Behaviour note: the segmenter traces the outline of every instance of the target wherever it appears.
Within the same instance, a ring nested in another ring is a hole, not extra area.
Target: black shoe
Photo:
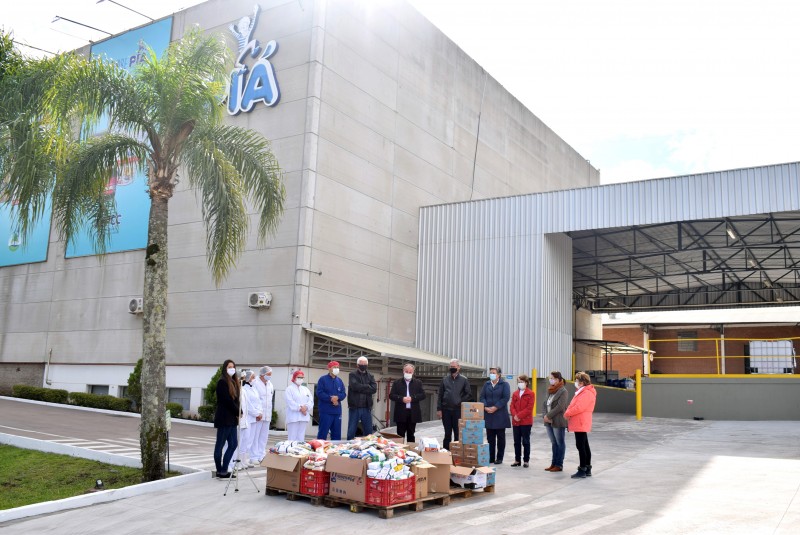
[[[570,477],[572,478],[585,478],[587,477],[585,467],[581,466],[582,467],[579,467],[577,472]]]
[[[592,465],[588,465],[586,468],[585,472],[587,477],[591,477],[592,475],[592,471],[591,473],[592,467]]]
[[[515,462],[510,465],[510,466],[514,467],[518,467],[522,465],[521,464],[520,461],[515,461]]]
[[[493,464],[499,465],[503,464],[503,461],[502,460],[498,460]]]
[[[529,467],[529,463],[527,462],[526,461],[523,465],[524,468],[528,468]]]

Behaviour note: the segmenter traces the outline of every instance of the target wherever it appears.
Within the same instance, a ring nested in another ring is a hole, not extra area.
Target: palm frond
[[[234,266],[245,246],[248,227],[248,219],[244,201],[245,197],[245,187],[235,165],[216,144],[213,138],[206,136],[196,136],[196,131],[188,141],[183,154],[191,185],[199,190],[201,198],[201,209],[207,233],[206,243],[209,266],[217,286]]]
[[[276,229],[284,208],[285,193],[280,166],[272,153],[269,141],[257,132],[239,127],[222,125],[214,127],[194,130],[193,139],[207,139],[223,154],[241,177],[245,192],[254,203],[260,215],[258,236],[260,243],[264,243],[268,235],[273,233]],[[191,171],[190,178],[194,178]]]
[[[104,254],[110,241],[110,216],[116,211],[113,198],[106,195],[106,188],[115,171],[144,171],[149,154],[149,147],[129,136],[118,134],[106,134],[94,137],[76,146],[68,161],[60,172],[60,178],[56,183],[53,193],[53,215],[62,240],[69,242],[74,241],[80,231],[86,229],[95,241],[97,253]]]

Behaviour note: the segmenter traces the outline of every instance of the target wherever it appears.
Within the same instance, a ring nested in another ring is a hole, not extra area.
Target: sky
[[[800,161],[800,0],[413,0],[409,1],[563,139],[600,170],[602,184],[788,162]],[[0,4],[0,25],[20,42],[54,52],[72,49],[107,35],[53,17],[61,16],[114,33],[148,22],[145,18],[108,1],[84,0],[3,0]],[[142,13],[157,18],[201,2],[193,0],[116,0]]]

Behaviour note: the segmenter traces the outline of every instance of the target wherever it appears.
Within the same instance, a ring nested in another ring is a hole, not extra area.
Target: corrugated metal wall
[[[417,290],[417,346],[432,352],[455,356],[486,367],[498,363],[509,373],[523,373],[534,367],[540,370],[571,370],[572,308],[572,262],[571,241],[563,232],[686,220],[800,210],[800,163],[779,165],[627,183],[427,207],[420,210],[419,276]]]

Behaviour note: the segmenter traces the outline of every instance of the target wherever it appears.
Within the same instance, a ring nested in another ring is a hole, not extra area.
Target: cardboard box
[[[459,467],[451,466],[450,477],[451,482],[455,485],[462,488],[470,488],[477,489],[486,487],[489,474],[493,474],[495,469],[487,467]]]
[[[394,442],[398,444],[406,444],[405,437],[398,435],[394,433],[385,432],[381,431],[379,435],[386,439]]]
[[[451,441],[449,448],[449,450],[453,456],[459,455],[460,456],[463,454],[462,449],[462,443],[459,441]]]
[[[326,471],[331,473],[329,489],[329,495],[348,499],[361,502],[365,502],[366,480],[366,472],[369,459],[353,459],[336,455],[332,455],[327,457],[326,466]]]
[[[422,457],[429,463],[434,465],[434,469],[429,469],[428,474],[428,490],[429,494],[438,493],[448,493],[450,486],[449,470],[453,462],[453,458],[450,452],[422,452]]]
[[[461,455],[453,454],[452,459],[453,465],[454,465],[458,466],[463,464],[463,458]]]
[[[489,445],[487,442],[482,444],[465,444],[463,447],[463,456],[462,456],[464,463],[473,466],[488,466],[490,458]]]
[[[305,456],[291,456],[268,453],[262,461],[261,466],[267,467],[267,473],[266,486],[272,488],[293,492],[300,492],[300,479],[303,466],[307,457]]]
[[[416,480],[416,494],[415,499],[423,498],[429,495],[429,473],[434,469],[430,467],[422,467],[414,465],[410,465],[411,472],[414,473]]]
[[[459,422],[459,430],[468,429],[474,429],[485,430],[485,420],[481,419],[481,420],[476,419],[472,420],[468,420],[460,419]]]
[[[461,406],[461,420],[484,420],[484,403],[468,402],[464,402]]]
[[[460,441],[462,445],[462,450],[464,446],[469,445],[481,444],[485,442],[484,438],[484,434],[482,430],[474,429],[464,429],[460,434]]]
[[[493,467],[491,467],[491,473],[487,473],[487,487],[490,486],[494,486],[496,483],[496,469]]]

